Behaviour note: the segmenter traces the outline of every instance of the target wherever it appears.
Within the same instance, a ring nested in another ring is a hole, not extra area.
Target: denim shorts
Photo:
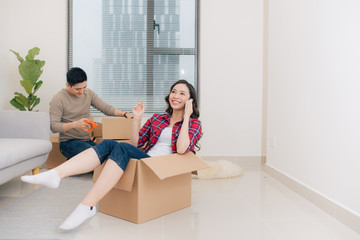
[[[67,141],[62,142],[61,141],[59,145],[60,151],[67,159],[69,159],[87,149],[91,148],[91,147],[96,145],[96,143],[92,141],[87,141],[76,139],[72,139]]]
[[[124,172],[126,168],[131,157],[132,158],[139,159],[151,157],[148,154],[136,147],[130,144],[126,143],[119,143],[113,140],[105,140],[98,144],[93,147],[93,148],[96,152],[98,156],[101,163],[102,164],[106,159],[110,159],[117,163],[118,167],[119,166]]]

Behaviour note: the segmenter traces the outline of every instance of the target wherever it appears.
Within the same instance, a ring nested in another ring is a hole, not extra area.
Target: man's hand
[[[133,119],[134,115],[133,117],[133,114],[129,113],[126,113],[126,117],[124,114],[124,117],[129,119]]]
[[[89,131],[87,130],[91,127],[89,123],[85,123],[84,121],[89,119],[85,118],[81,118],[80,120],[73,122],[75,127],[74,128],[84,131]]]

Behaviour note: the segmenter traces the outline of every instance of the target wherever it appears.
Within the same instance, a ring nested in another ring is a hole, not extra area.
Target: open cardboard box
[[[152,157],[138,160],[136,159],[130,159],[129,163],[123,175],[114,187],[99,203],[99,211],[116,217],[136,223],[142,223],[175,211],[191,206],[191,172],[209,167],[203,161],[192,152],[189,152],[183,155],[174,154],[157,157]],[[95,183],[102,169],[102,165],[94,170],[93,180]]]

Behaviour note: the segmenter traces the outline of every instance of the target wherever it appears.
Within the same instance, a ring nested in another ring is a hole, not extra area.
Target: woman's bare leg
[[[109,159],[104,166],[104,167],[100,175],[92,188],[89,192],[81,202],[83,204],[89,206],[94,206],[112,189],[119,180],[123,174],[124,172],[115,162],[110,159]]]
[[[100,161],[98,156],[96,152],[93,148],[90,148],[78,154],[65,162],[54,169],[59,175],[61,179],[70,176],[89,172],[93,170],[100,165]]]

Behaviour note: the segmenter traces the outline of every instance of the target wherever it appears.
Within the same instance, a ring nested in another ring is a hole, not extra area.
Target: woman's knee
[[[133,145],[123,142],[119,142],[115,147],[115,148],[124,152],[127,152],[132,146]]]
[[[133,146],[127,143],[121,142],[119,144],[118,142],[109,156],[109,159],[111,159],[115,162],[124,170],[125,170],[130,158],[130,150]]]
[[[112,145],[118,143],[114,140],[110,139],[106,139],[104,140],[99,144],[101,144],[110,145],[108,144]]]
[[[102,146],[100,147],[104,147],[107,148],[110,152],[117,144],[118,143],[114,140],[110,139],[106,139],[104,140],[99,144],[97,144]]]

